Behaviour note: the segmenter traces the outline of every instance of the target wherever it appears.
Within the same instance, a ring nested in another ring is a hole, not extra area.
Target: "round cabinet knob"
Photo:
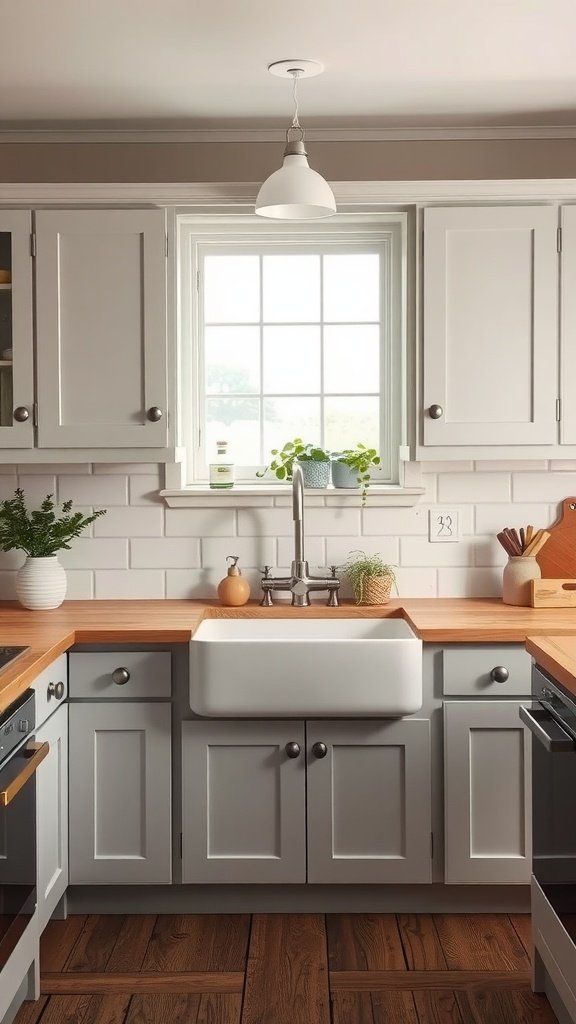
[[[14,409],[13,416],[14,420],[18,422],[26,422],[29,418],[30,414],[28,408],[23,406],[19,406]]]
[[[298,758],[301,752],[300,746],[296,741],[291,741],[286,744],[285,748],[285,752],[288,758],[293,759]]]
[[[60,681],[56,683],[50,682],[47,688],[47,696],[49,700],[54,696],[57,700],[61,700],[64,695],[64,683]]]
[[[499,683],[503,683],[507,681],[509,677],[509,672],[507,668],[503,666],[495,666],[490,673],[490,677],[494,682]]]
[[[429,407],[429,414],[430,418],[435,419],[440,419],[443,415],[443,407],[437,404],[434,404]]]
[[[322,742],[315,742],[312,747],[312,753],[317,759],[321,759],[327,756],[328,749],[326,744]]]
[[[163,415],[162,411],[159,407],[153,406],[148,409],[147,413],[147,417],[149,421],[153,422],[157,422],[161,420]]]
[[[125,685],[130,679],[130,673],[127,668],[123,667],[119,667],[112,672],[112,678],[114,683],[118,685]]]

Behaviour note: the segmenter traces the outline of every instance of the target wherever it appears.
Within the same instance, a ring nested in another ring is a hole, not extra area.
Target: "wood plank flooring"
[[[41,941],[42,996],[39,1002],[23,1005],[15,1024],[290,1024],[554,1024],[555,1018],[545,998],[530,992],[530,923],[528,915],[308,914],[252,915],[88,915],[50,922]]]

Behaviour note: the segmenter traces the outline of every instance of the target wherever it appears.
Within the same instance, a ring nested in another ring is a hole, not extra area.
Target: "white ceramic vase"
[[[65,598],[67,583],[66,573],[57,556],[53,555],[46,557],[27,557],[25,562],[16,573],[16,593],[18,600],[23,607],[33,610],[43,610],[52,609],[60,606]]]

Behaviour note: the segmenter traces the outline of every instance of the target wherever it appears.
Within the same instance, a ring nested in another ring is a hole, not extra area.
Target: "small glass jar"
[[[503,571],[503,593],[502,598],[504,603],[512,605],[531,606],[531,589],[530,584],[531,580],[541,578],[541,570],[535,556],[511,556]]]

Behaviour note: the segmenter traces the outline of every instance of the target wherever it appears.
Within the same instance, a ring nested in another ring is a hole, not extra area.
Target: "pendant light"
[[[267,178],[260,188],[255,205],[255,213],[264,217],[283,220],[311,220],[329,217],[336,213],[336,202],[331,188],[321,175],[309,167],[304,142],[304,131],[299,122],[297,83],[300,78],[318,75],[323,71],[323,65],[316,61],[299,59],[275,62],[268,67],[271,74],[292,79],[294,108],[292,123],[286,132],[286,143],[282,167]],[[291,132],[300,133],[298,138],[290,138]]]

